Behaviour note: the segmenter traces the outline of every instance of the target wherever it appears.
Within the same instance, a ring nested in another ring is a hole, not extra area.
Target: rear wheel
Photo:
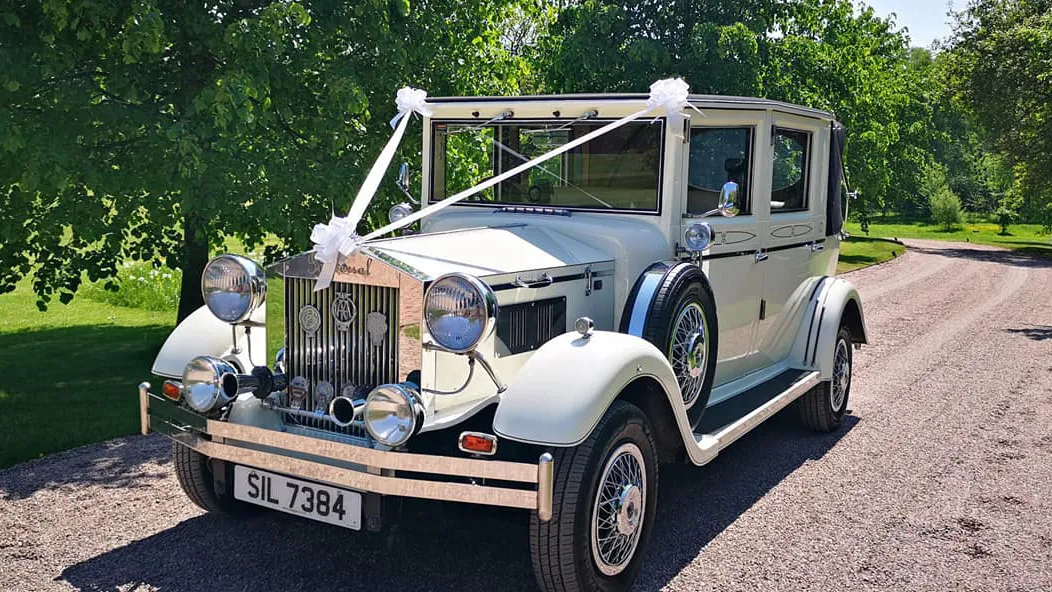
[[[531,519],[530,544],[534,571],[540,588],[549,592],[604,591],[627,590],[636,578],[653,525],[657,499],[657,456],[650,422],[640,409],[623,401],[615,401],[589,437],[581,444],[572,448],[559,449],[554,452],[556,473],[552,519],[547,522],[540,522],[535,514]]]
[[[812,429],[822,432],[831,432],[839,428],[846,413],[851,384],[852,362],[851,335],[847,327],[841,327],[834,344],[833,375],[831,380],[823,382],[804,395],[799,402],[799,409],[802,422]]]
[[[182,444],[173,443],[173,463],[178,482],[189,499],[196,505],[209,512],[238,515],[248,514],[257,511],[257,507],[234,499],[232,474],[225,474],[220,482],[225,484],[222,492],[218,491],[213,470],[213,462],[209,458]],[[230,465],[222,463],[224,473]]]

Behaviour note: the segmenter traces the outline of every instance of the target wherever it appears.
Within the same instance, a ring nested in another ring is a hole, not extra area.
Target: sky
[[[948,4],[946,0],[861,0],[866,4],[870,5],[878,15],[885,17],[892,13],[896,15],[895,21],[900,28],[907,27],[912,46],[929,47],[936,38],[945,38],[950,34],[949,17],[947,16]],[[957,9],[963,6],[963,0],[957,0],[953,3]]]

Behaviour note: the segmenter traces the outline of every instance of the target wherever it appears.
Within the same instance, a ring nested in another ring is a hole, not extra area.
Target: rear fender
[[[494,419],[494,431],[502,437],[534,444],[567,447],[579,444],[590,434],[614,399],[636,380],[649,377],[659,384],[672,410],[676,425],[684,442],[694,443],[676,378],[668,361],[656,347],[641,338],[621,333],[596,331],[587,339],[576,333],[568,333],[549,341],[533,354],[501,397]]]
[[[222,358],[233,363],[246,373],[255,365],[267,365],[268,361],[266,350],[265,306],[260,306],[250,317],[253,327],[249,330],[243,326],[236,326],[234,331],[238,353],[234,353],[235,348],[230,325],[216,318],[204,305],[193,312],[177,326],[167,338],[153,364],[152,374],[168,378],[180,378],[188,361],[198,355],[209,355]]]
[[[850,330],[853,344],[868,344],[868,334],[860,296],[855,286],[846,280],[839,278],[825,278],[814,289],[792,350],[791,360],[801,368],[819,370],[821,380],[828,380],[832,378],[834,346],[839,329],[843,324]]]

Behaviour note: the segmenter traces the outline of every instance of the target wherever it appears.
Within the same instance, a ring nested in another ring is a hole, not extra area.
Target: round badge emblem
[[[321,324],[321,314],[317,307],[309,304],[302,306],[298,314],[298,318],[301,330],[305,333],[308,338],[313,338]]]
[[[375,311],[368,314],[366,318],[366,326],[370,344],[375,347],[379,347],[384,343],[388,329],[388,323],[386,315],[380,312]]]
[[[335,320],[337,330],[342,331],[348,331],[357,314],[356,306],[351,298],[350,294],[343,293],[336,296],[332,303],[332,314]]]
[[[328,412],[330,403],[335,395],[335,390],[333,385],[328,381],[322,381],[317,384],[314,391],[315,401],[315,407],[314,409],[316,413],[327,414]]]
[[[309,389],[309,382],[304,376],[296,376],[289,381],[288,388],[288,404],[291,409],[300,410],[303,408]]]

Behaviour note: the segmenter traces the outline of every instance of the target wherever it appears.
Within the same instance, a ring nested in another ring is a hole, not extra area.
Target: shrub
[[[124,263],[115,280],[104,280],[84,285],[79,294],[93,301],[119,306],[155,311],[174,311],[178,306],[180,290],[181,272],[162,267],[155,267],[146,262]]]
[[[930,206],[933,221],[944,230],[948,231],[952,230],[961,223],[962,219],[961,204],[959,197],[947,186],[943,186],[936,190],[930,198]]]

